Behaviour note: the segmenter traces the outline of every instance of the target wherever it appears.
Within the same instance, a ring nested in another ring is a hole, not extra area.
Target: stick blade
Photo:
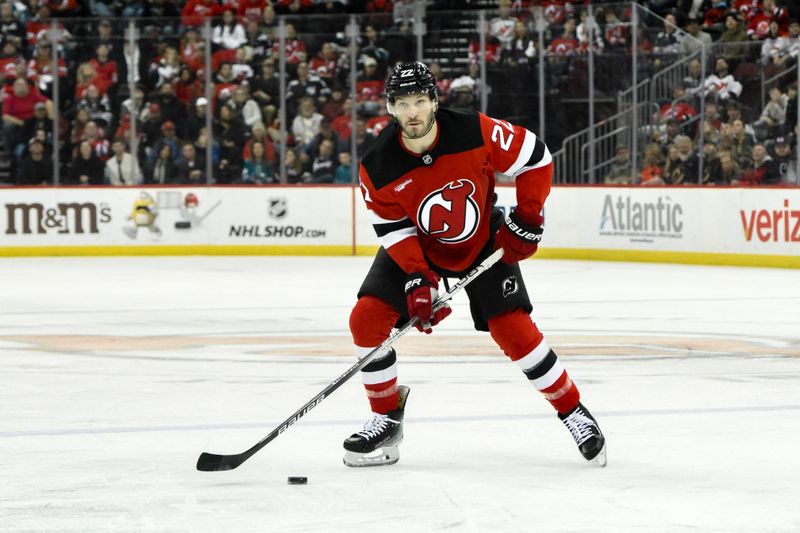
[[[221,455],[204,452],[198,458],[196,467],[198,471],[210,472],[211,471],[225,471],[237,468],[243,461],[236,455],[231,456],[227,455]]]

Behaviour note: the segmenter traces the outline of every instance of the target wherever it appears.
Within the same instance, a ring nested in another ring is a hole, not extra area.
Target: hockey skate
[[[578,405],[570,412],[564,415],[558,414],[559,418],[569,430],[577,445],[580,452],[587,461],[594,461],[602,467],[605,467],[607,463],[605,439],[596,421],[589,411],[579,402]]]
[[[364,424],[364,428],[344,441],[345,454],[343,460],[344,464],[351,467],[360,467],[390,465],[399,461],[399,450],[398,445],[403,441],[403,430],[402,426],[405,406],[410,389],[406,386],[398,386],[399,397],[398,408],[384,415],[376,413]]]

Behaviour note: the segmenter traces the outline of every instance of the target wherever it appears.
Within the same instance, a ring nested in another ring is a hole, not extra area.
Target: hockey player
[[[433,313],[440,278],[460,277],[497,248],[505,250],[501,260],[466,287],[475,328],[489,333],[506,355],[520,366],[525,375],[554,407],[585,458],[605,465],[605,440],[594,418],[582,404],[577,388],[530,317],[532,309],[518,263],[536,252],[543,230],[542,207],[549,192],[553,169],[552,158],[544,142],[526,129],[479,113],[438,108],[436,81],[427,66],[419,62],[397,64],[387,78],[385,90],[392,121],[380,134],[374,146],[364,154],[360,167],[361,190],[381,246],[362,285],[350,317],[350,327],[358,357],[365,356],[387,338],[396,324],[418,317],[417,329],[426,333],[452,312],[448,305]],[[410,388],[397,384],[397,356],[391,348],[364,367],[361,373],[373,414],[361,430],[344,441],[345,463],[349,466],[391,465],[399,460],[398,444],[402,441],[402,419]],[[516,178],[517,206],[506,218],[494,205],[495,170]]]

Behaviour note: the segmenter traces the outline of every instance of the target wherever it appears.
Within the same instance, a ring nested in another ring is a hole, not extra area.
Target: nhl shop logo
[[[451,182],[440,189],[432,192],[420,203],[417,213],[418,226],[427,234],[435,238],[440,242],[446,244],[453,244],[466,241],[474,235],[480,223],[480,211],[477,203],[473,197],[477,188],[472,182],[466,179],[460,179]]]
[[[287,199],[284,197],[273,197],[268,200],[268,213],[271,218],[276,219],[281,219],[287,216]]]

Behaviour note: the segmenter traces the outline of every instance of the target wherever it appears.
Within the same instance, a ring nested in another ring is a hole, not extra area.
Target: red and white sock
[[[540,391],[559,413],[568,413],[577,405],[580,399],[579,391],[558,359],[556,355],[543,339],[539,345],[531,352],[516,361],[536,389]]]
[[[397,408],[399,400],[397,381],[397,368],[396,353],[393,348],[386,355],[369,363],[361,371],[362,381],[366,390],[372,411],[376,413],[385,414]],[[375,348],[355,347],[359,358],[365,356]]]
[[[550,348],[528,313],[521,309],[517,309],[491,318],[488,322],[491,335],[507,356],[518,364],[531,382],[555,408],[560,413],[568,413],[578,404],[580,397],[578,390],[559,361],[556,355]]]
[[[360,298],[350,314],[350,328],[358,357],[363,358],[387,338],[399,317],[399,313],[388,303],[372,295],[365,295]],[[362,380],[373,412],[383,414],[396,409],[399,401],[397,382],[397,365],[395,349],[390,349],[365,366],[361,372]]]

